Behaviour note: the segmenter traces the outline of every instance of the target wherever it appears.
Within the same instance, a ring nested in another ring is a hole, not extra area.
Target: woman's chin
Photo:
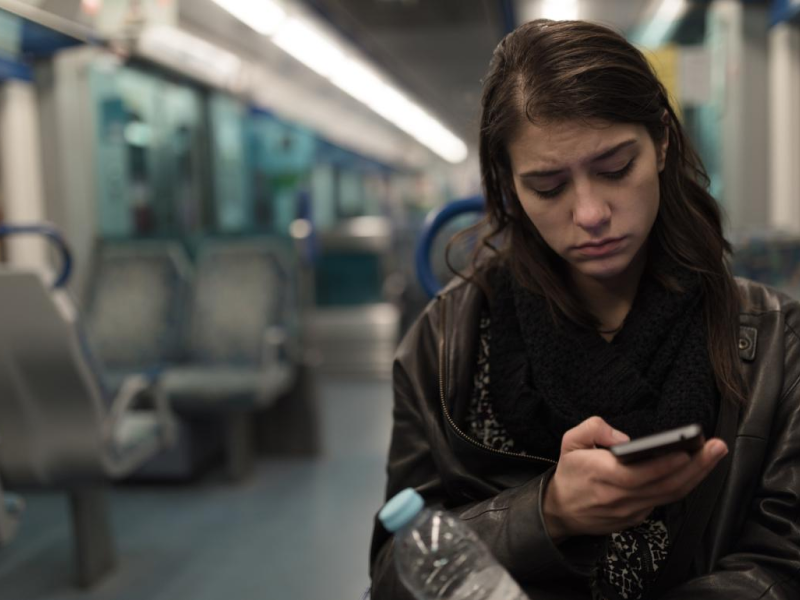
[[[612,280],[624,275],[628,269],[631,263],[626,256],[614,256],[606,259],[599,260],[583,261],[577,264],[572,265],[573,272],[580,277],[593,279],[599,281]]]

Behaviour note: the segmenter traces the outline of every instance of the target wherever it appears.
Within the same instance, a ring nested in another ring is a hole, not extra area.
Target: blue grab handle
[[[485,213],[485,203],[483,197],[479,195],[450,202],[439,209],[430,212],[425,221],[417,247],[415,260],[418,279],[423,288],[431,298],[441,289],[442,285],[437,279],[433,271],[430,254],[435,237],[447,222],[465,213]]]
[[[61,270],[53,285],[54,288],[60,288],[65,286],[71,273],[72,267],[72,258],[71,253],[61,233],[53,226],[41,224],[33,225],[20,225],[4,224],[0,226],[0,238],[12,235],[40,235],[48,238],[57,248],[60,252],[62,260]]]

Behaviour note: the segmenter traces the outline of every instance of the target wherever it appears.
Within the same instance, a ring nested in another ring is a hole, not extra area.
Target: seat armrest
[[[261,365],[266,368],[276,364],[288,362],[291,358],[291,351],[290,340],[286,328],[279,326],[271,326],[265,329],[262,337],[261,358]]]
[[[145,392],[151,392],[154,403],[153,409],[156,412],[161,432],[164,437],[164,441],[168,444],[172,443],[176,434],[174,416],[165,392],[162,387],[158,385],[155,377],[149,377],[143,374],[135,374],[126,377],[112,402],[111,409],[105,424],[104,439],[110,442],[113,438],[114,433],[126,413],[133,409],[134,403]]]

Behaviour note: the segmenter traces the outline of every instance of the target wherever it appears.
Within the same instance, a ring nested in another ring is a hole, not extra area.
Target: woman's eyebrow
[[[600,161],[611,157],[621,150],[629,146],[637,143],[637,139],[628,139],[606,150],[602,151],[596,155],[578,162],[585,163],[591,163]],[[567,168],[560,168],[562,169],[557,169],[542,171],[533,170],[521,174],[518,176],[522,178],[533,177],[544,177],[556,175],[564,172]]]

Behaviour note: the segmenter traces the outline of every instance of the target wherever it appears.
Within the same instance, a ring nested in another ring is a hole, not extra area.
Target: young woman
[[[442,506],[467,521],[532,598],[637,599],[641,598],[800,599],[800,307],[790,299],[758,284],[731,278],[726,262],[730,247],[722,234],[720,210],[706,190],[707,178],[661,86],[642,54],[616,33],[591,23],[539,21],[521,26],[499,44],[484,84],[480,138],[480,160],[490,228],[471,275],[450,284],[429,306],[399,347],[394,372],[394,427],[389,457],[387,498],[406,487],[415,487],[430,505]],[[605,447],[689,423],[702,424],[708,442],[694,455],[678,452],[628,466],[619,462]],[[410,599],[394,572],[392,538],[376,524],[371,555],[372,599]]]

